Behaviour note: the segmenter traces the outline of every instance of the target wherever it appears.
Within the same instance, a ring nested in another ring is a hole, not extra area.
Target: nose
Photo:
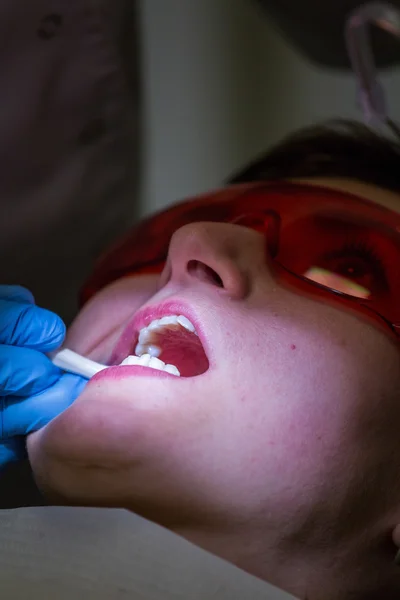
[[[177,230],[172,237],[170,243],[167,262],[160,283],[161,287],[171,280],[179,284],[192,283],[200,283],[215,288],[221,293],[237,300],[243,299],[250,293],[252,281],[252,275],[257,259],[263,257],[264,247],[261,236],[243,227],[231,224],[202,222],[186,225]]]

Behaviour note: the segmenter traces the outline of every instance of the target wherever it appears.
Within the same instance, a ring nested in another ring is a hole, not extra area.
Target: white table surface
[[[0,510],[0,600],[115,600],[255,600],[294,600],[290,596],[202,550],[164,529],[126,511],[115,510],[51,507]]]

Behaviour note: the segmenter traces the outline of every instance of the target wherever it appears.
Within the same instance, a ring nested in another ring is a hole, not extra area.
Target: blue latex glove
[[[87,381],[81,377],[64,373],[52,364],[45,354],[60,347],[65,337],[65,325],[59,317],[51,312],[36,306],[32,294],[27,290],[19,286],[0,286],[0,469],[9,463],[26,458],[25,436],[41,428],[71,405],[86,385]]]

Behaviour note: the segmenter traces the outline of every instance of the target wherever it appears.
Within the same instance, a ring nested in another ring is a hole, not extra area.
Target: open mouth
[[[169,315],[152,321],[137,333],[132,347],[133,352],[122,361],[121,366],[138,365],[160,370],[179,377],[193,377],[201,375],[209,369],[209,361],[195,327],[187,317],[180,315]]]

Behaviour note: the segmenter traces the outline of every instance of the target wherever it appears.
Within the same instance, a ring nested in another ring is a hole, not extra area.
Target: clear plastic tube
[[[388,114],[384,89],[378,78],[369,32],[370,25],[374,25],[386,31],[396,37],[400,39],[400,11],[389,2],[367,2],[359,7],[350,14],[346,24],[346,39],[349,56],[358,84],[358,98],[367,123],[384,124],[389,126],[393,132],[397,133]]]
[[[109,367],[107,366],[93,361],[80,355],[73,351],[68,349],[63,349],[51,355],[51,359],[54,365],[70,373],[82,376],[87,379],[89,379],[99,372]]]

